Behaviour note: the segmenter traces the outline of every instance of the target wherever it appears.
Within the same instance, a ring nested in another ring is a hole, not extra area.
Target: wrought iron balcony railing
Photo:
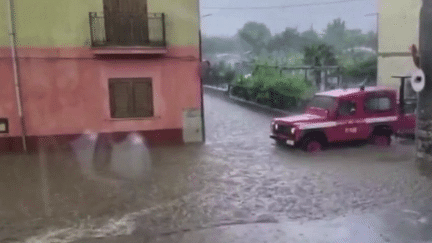
[[[166,47],[165,22],[165,17],[164,13],[133,14],[127,13],[111,13],[101,14],[94,12],[90,12],[89,16],[91,36],[91,43],[93,47],[108,47],[120,46],[124,47],[131,46],[154,47]]]

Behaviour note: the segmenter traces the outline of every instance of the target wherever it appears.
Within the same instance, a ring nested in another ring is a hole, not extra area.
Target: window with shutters
[[[109,80],[110,105],[111,115],[112,118],[138,118],[153,117],[154,115],[153,101],[152,80],[151,78],[114,78]]]

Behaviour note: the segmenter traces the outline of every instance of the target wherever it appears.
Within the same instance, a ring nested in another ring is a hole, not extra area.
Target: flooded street
[[[113,177],[89,178],[82,175],[75,159],[71,154],[53,152],[51,161],[57,161],[49,165],[50,205],[54,213],[50,220],[44,218],[44,207],[40,194],[40,179],[37,155],[26,156],[8,155],[2,156],[0,213],[5,221],[0,229],[0,242],[26,241],[33,242],[70,242],[78,239],[129,234],[137,235],[150,241],[161,235],[167,236],[183,232],[220,226],[261,222],[268,223],[292,221],[303,222],[311,220],[335,218],[349,213],[368,213],[385,208],[421,207],[431,200],[432,182],[420,176],[414,163],[414,146],[411,140],[394,140],[390,148],[381,149],[368,145],[334,147],[324,151],[318,156],[309,155],[300,150],[277,146],[269,137],[270,120],[275,114],[250,108],[214,94],[205,94],[206,143],[201,145],[174,146],[151,148],[152,171],[150,182],[134,183]]]

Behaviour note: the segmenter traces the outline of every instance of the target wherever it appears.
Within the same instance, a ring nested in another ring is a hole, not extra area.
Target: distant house
[[[231,67],[235,67],[236,64],[241,62],[242,61],[242,57],[238,54],[226,53],[222,53],[215,55],[215,56],[213,61],[216,63],[223,62],[231,66]]]
[[[34,147],[38,137],[54,136],[68,140],[72,139],[86,130],[121,135],[136,130],[144,135],[151,144],[178,143],[202,140],[202,131],[199,112],[202,107],[199,63],[199,0],[97,0],[87,1],[53,0],[36,1],[28,0],[6,0],[0,7],[0,150],[22,150],[22,140],[23,136],[29,148]],[[15,36],[10,36],[8,26],[11,22],[15,27]],[[190,114],[195,115],[194,122],[189,122]],[[16,59],[12,49],[16,48]],[[16,90],[15,81],[19,84]],[[12,8],[7,7],[12,2]]]
[[[350,48],[345,51],[346,52],[362,52],[372,54],[376,54],[376,52],[373,48],[365,47],[353,47],[355,48]]]
[[[419,20],[419,16],[422,0],[406,0],[402,1],[386,0],[378,0],[379,16],[379,48],[378,71],[378,84],[396,87],[400,86],[400,80],[391,78],[391,76],[397,75],[406,75],[415,69],[409,50],[410,45],[415,44],[418,46],[419,38],[418,32]]]

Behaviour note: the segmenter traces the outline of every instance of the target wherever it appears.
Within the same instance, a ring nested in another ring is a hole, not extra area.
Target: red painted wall
[[[88,129],[100,132],[135,131],[182,129],[182,115],[183,109],[190,108],[197,108],[201,107],[200,90],[200,81],[198,69],[199,61],[199,51],[197,47],[192,47],[170,48],[167,54],[159,56],[122,57],[113,59],[111,55],[103,58],[96,58],[90,48],[31,48],[18,50],[23,108],[26,121],[27,135],[32,136],[79,134]],[[111,119],[109,111],[108,79],[119,77],[149,77],[153,78],[155,113],[156,117],[142,120]],[[13,80],[12,62],[9,48],[2,48],[0,54],[0,117],[5,117],[9,119],[10,127],[10,133],[1,137],[9,136],[13,137],[20,136],[21,132],[18,114],[16,108],[16,101]]]

